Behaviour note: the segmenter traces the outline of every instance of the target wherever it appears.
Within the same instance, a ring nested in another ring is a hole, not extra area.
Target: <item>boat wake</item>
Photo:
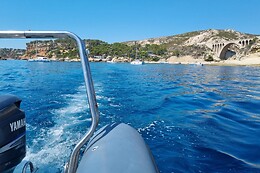
[[[39,172],[62,172],[64,164],[68,161],[71,152],[73,148],[79,140],[87,130],[86,127],[88,127],[91,122],[91,118],[86,118],[88,113],[88,107],[86,95],[84,94],[85,90],[84,86],[77,87],[76,94],[66,94],[62,96],[65,101],[65,106],[58,109],[54,109],[50,111],[51,115],[50,116],[54,122],[54,127],[41,127],[33,126],[29,124],[27,126],[27,130],[30,134],[30,132],[37,131],[34,138],[29,145],[27,143],[27,152],[26,156],[24,160],[20,166],[22,166],[24,161],[31,161],[35,166],[39,168]],[[18,166],[16,170],[22,170]]]

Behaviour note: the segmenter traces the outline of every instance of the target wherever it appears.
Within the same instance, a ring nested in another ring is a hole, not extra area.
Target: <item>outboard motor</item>
[[[26,154],[26,138],[25,131],[26,129],[25,114],[20,108],[21,100],[17,97],[13,95],[4,95],[0,97],[0,172],[6,173],[10,173],[14,171],[15,167],[22,161]]]

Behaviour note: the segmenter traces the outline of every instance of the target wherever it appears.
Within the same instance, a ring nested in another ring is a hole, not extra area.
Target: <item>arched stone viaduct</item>
[[[241,40],[236,40],[228,41],[217,43],[213,43],[212,45],[212,49],[216,57],[220,59],[224,59],[225,57],[226,52],[227,52],[231,45],[235,44],[236,45],[240,48],[243,48],[249,45],[253,42],[253,39],[243,39]]]

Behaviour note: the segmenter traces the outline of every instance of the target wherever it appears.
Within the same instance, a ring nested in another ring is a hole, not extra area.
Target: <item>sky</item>
[[[1,0],[0,5],[0,30],[67,30],[73,32],[84,39],[98,39],[110,43],[151,38],[174,35],[192,31],[210,29],[233,29],[242,32],[254,34],[260,34],[260,0]],[[25,40],[0,40],[0,48],[6,47],[21,48],[25,48]]]

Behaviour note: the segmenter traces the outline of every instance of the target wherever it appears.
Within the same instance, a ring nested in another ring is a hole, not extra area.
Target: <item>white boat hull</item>
[[[30,59],[27,61],[32,62],[50,62],[50,60],[46,57],[38,57],[34,59]]]
[[[135,60],[131,62],[130,63],[130,64],[135,65],[143,65],[144,63],[144,62],[139,60]]]

